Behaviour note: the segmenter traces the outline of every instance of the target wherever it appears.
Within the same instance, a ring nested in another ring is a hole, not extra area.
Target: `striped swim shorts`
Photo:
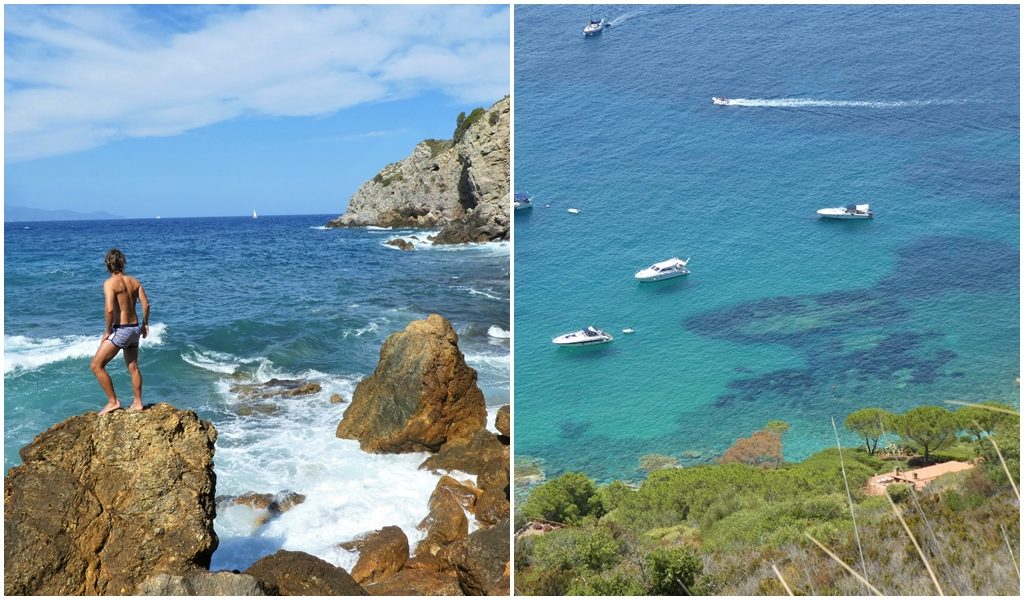
[[[121,349],[138,347],[141,334],[141,324],[118,325],[113,325],[113,331],[106,339],[110,340],[114,345]]]

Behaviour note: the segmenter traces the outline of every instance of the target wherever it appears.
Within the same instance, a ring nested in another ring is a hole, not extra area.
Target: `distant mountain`
[[[81,213],[69,210],[48,210],[25,207],[9,206],[4,206],[4,222],[34,221],[50,221],[83,220],[120,219],[124,217],[104,212]]]

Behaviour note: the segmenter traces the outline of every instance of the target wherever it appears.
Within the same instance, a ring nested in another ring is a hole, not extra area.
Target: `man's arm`
[[[105,326],[104,339],[111,334],[114,323],[116,302],[112,281],[109,280],[104,283],[105,309]]]
[[[142,308],[143,315],[141,325],[141,331],[144,338],[148,336],[148,323],[150,316],[150,303],[143,287],[140,282],[139,289],[139,298]]]

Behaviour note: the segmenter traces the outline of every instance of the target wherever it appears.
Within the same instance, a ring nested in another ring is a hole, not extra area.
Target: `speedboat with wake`
[[[603,18],[598,20],[591,18],[588,24],[582,29],[585,36],[595,35],[601,33],[606,26],[605,20]]]
[[[817,210],[817,214],[823,218],[834,219],[869,219],[874,217],[869,204],[853,204],[843,207],[829,208],[825,208]]]
[[[552,339],[552,343],[561,346],[578,346],[598,344],[609,342],[613,340],[613,336],[603,331],[592,326],[586,328],[578,331],[563,334]]]
[[[525,193],[519,192],[514,193],[514,199],[513,206],[514,210],[519,210],[531,208],[533,207],[532,201],[529,195]]]
[[[668,260],[656,263],[646,268],[639,271],[634,275],[636,279],[642,281],[657,281],[686,275],[691,272],[686,268],[690,258],[684,261],[677,258],[673,258]]]
[[[712,102],[717,105],[729,105],[731,101],[727,97],[716,96],[712,98]]]

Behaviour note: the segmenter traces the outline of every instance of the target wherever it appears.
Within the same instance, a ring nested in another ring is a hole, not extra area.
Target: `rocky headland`
[[[458,120],[452,140],[425,140],[416,146],[409,157],[388,165],[358,189],[350,199],[346,213],[328,223],[326,227],[359,227],[364,226],[434,228],[442,229],[432,240],[436,244],[451,244],[509,239],[509,200],[510,102],[507,96],[487,109],[479,108]]]
[[[270,520],[306,500],[303,494],[287,490],[217,498],[213,462],[217,431],[191,411],[159,403],[139,412],[117,411],[101,417],[93,413],[71,417],[40,435],[20,452],[23,464],[11,469],[5,478],[5,528],[4,594],[13,595],[509,595],[509,423],[507,407],[498,414],[495,433],[486,428],[486,409],[474,370],[467,366],[450,323],[436,314],[388,337],[375,373],[360,383],[338,429],[339,437],[358,439],[362,448],[372,452],[430,452],[421,467],[441,474],[420,527],[424,538],[414,545],[400,528],[391,525],[338,544],[360,555],[351,573],[306,553],[282,550],[258,560],[243,573],[208,571],[218,541],[213,525],[217,505],[242,504],[261,511],[258,520]]]

